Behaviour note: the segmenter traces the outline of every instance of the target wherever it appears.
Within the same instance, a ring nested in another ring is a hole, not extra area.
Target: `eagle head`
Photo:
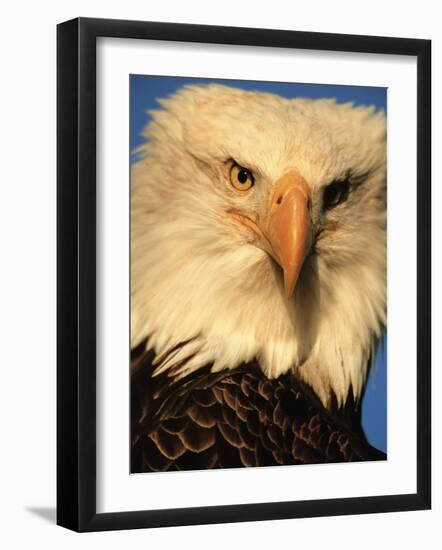
[[[133,347],[143,342],[157,354],[156,373],[169,370],[179,377],[212,363],[212,370],[232,369],[255,359],[266,376],[272,379],[290,371],[310,385],[326,406],[333,396],[342,406],[351,392],[356,399],[361,395],[367,376],[369,362],[386,321],[386,117],[371,107],[358,107],[329,100],[291,99],[216,85],[186,87],[173,96],[160,102],[162,108],[155,111],[145,131],[146,143],[139,148],[140,158],[131,168],[131,331]]]

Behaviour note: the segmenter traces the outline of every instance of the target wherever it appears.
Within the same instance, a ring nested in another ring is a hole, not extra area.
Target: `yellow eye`
[[[254,179],[252,173],[248,170],[234,163],[230,171],[230,182],[234,188],[240,191],[249,191],[254,184]]]

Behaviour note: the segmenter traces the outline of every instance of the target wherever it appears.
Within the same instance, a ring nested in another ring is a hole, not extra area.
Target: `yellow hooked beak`
[[[272,255],[282,268],[284,275],[284,284],[287,297],[292,296],[305,258],[309,252],[312,242],[311,222],[309,212],[309,198],[307,182],[297,172],[290,172],[282,177],[276,182],[275,187],[270,203],[267,218],[264,222],[259,224],[259,228],[268,241],[272,249]]]
[[[266,217],[262,219],[255,215],[245,214],[235,209],[229,210],[230,215],[235,219],[250,229],[257,235],[261,247],[281,266],[284,276],[284,284],[287,297],[291,297],[295,288],[305,259],[312,245],[312,229],[309,211],[309,194],[307,182],[297,172],[293,171],[280,178],[276,183],[270,201]]]

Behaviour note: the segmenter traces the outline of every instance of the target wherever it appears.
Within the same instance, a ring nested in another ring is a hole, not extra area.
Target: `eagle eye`
[[[350,187],[350,183],[348,179],[343,181],[337,180],[334,181],[325,188],[323,195],[323,205],[325,210],[328,210],[334,208],[345,201],[348,197]]]
[[[230,182],[232,186],[236,189],[240,191],[249,191],[254,184],[254,178],[251,172],[247,169],[237,164],[233,164],[230,170]]]

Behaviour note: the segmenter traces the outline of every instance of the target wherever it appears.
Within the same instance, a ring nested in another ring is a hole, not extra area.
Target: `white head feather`
[[[184,374],[213,362],[213,370],[230,369],[255,358],[268,378],[276,377],[291,370],[311,386],[326,405],[333,393],[341,406],[351,390],[356,399],[361,395],[367,376],[368,363],[386,320],[386,209],[385,200],[386,154],[385,116],[369,108],[336,103],[332,100],[287,99],[272,95],[212,85],[186,87],[169,99],[160,101],[163,109],[152,112],[152,120],[145,132],[147,141],[140,149],[142,157],[132,168],[132,230],[131,330],[133,347],[148,338],[148,346],[167,359],[159,362],[159,371],[182,364],[177,373]],[[268,254],[254,244],[251,234],[227,214],[233,209],[260,212],[265,209],[275,181],[293,169],[303,177],[310,187],[312,226],[316,229],[312,252],[306,259],[292,298],[285,296],[281,270]],[[322,206],[324,188],[333,181],[349,177],[353,178],[347,201],[326,212]],[[229,158],[251,170],[256,177],[252,193],[235,193],[229,182]],[[171,347],[190,341],[174,353],[164,355]]]

